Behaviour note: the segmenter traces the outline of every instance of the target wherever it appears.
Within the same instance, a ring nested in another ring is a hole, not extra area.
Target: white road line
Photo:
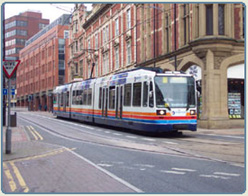
[[[168,144],[177,145],[179,143],[172,142],[168,142],[164,141],[164,143]]]
[[[214,175],[208,175],[203,174],[199,175],[201,177],[210,178],[221,179],[225,179],[223,180],[231,179],[228,177],[226,177]]]
[[[155,139],[145,138],[140,138],[143,140],[147,141],[151,141],[155,142],[156,140]]]
[[[129,135],[125,136],[125,137],[133,139],[137,139],[137,137],[133,136],[127,136]]]
[[[112,167],[113,165],[101,163],[100,163],[96,165],[99,165],[97,166],[106,167]]]
[[[214,174],[219,175],[229,176],[233,176],[237,177],[241,175],[240,174],[230,173],[218,172],[214,172]]]
[[[133,164],[136,166],[141,167],[154,168],[155,166],[154,165],[142,164]]]
[[[113,135],[119,136],[123,135],[118,133],[113,133]]]
[[[186,173],[184,172],[171,171],[165,170],[160,170],[160,172],[164,173],[175,174],[179,175],[183,175]]]
[[[172,170],[181,171],[192,172],[196,172],[196,170],[183,168],[172,168]]]
[[[103,131],[108,134],[111,132],[109,131]]]

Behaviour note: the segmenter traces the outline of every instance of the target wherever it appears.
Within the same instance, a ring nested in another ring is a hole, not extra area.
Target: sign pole
[[[11,91],[10,93],[11,89],[11,80],[9,77],[8,82],[8,123],[6,131],[6,154],[10,154],[11,152],[11,131],[12,133],[10,126],[10,110],[11,106],[10,108],[11,104],[10,95]]]
[[[11,152],[11,135],[10,120],[11,122],[10,116],[11,100],[10,101],[11,89],[11,78],[17,69],[20,63],[20,60],[3,60],[3,69],[5,73],[8,78],[8,123],[6,131],[6,154],[10,154]]]

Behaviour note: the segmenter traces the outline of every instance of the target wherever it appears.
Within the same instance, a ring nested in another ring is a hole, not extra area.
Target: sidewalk
[[[11,154],[5,154],[5,138],[3,143],[3,152],[2,156],[3,162],[3,174],[2,191],[5,193],[20,193],[24,192],[35,193],[132,193],[141,192],[140,190],[117,177],[74,152],[75,149],[70,149],[63,147],[45,143],[45,142],[30,140],[23,127],[12,127],[12,135]],[[3,139],[5,136],[6,127],[3,127]]]

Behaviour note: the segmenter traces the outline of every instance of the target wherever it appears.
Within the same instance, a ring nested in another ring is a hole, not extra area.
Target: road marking
[[[183,171],[190,172],[194,172],[197,171],[192,169],[178,168],[172,168],[172,170]]]
[[[142,164],[133,164],[136,166],[141,167],[154,168],[155,166],[154,165]]]
[[[16,189],[16,185],[12,176],[9,169],[8,168],[7,164],[5,163],[3,163],[3,166],[4,172],[8,180],[11,191],[14,192]]]
[[[111,132],[109,131],[103,131],[108,134]]]
[[[30,127],[40,139],[41,140],[43,140],[43,138],[31,125]]]
[[[227,177],[226,177],[214,175],[209,175],[201,174],[200,177],[211,178],[219,179],[223,179],[226,180],[231,178]]]
[[[177,145],[179,143],[172,142],[168,142],[164,141],[164,143],[168,144]]]
[[[133,136],[127,136],[129,135],[125,136],[125,137],[133,139],[137,139],[137,137]]]
[[[25,192],[25,193],[29,191],[29,189],[26,184],[20,173],[18,169],[15,165],[13,161],[11,161],[10,164],[11,165],[16,176],[20,185],[22,188],[23,192]]]
[[[118,133],[113,133],[113,135],[119,136],[123,135]]]
[[[28,126],[27,127],[28,129],[35,139],[36,140],[38,140],[38,138],[33,131],[34,130],[30,130],[32,129]]]
[[[99,165],[97,166],[106,167],[112,167],[113,165],[101,163],[100,163],[96,165]]]
[[[149,141],[153,141],[153,142],[157,140],[153,139],[147,138],[141,138],[142,140]]]
[[[214,172],[214,174],[219,175],[229,176],[233,176],[237,177],[241,175],[240,174],[230,173],[218,172]]]
[[[160,172],[165,173],[174,174],[183,175],[186,173],[184,172],[171,171],[165,170],[160,170]]]

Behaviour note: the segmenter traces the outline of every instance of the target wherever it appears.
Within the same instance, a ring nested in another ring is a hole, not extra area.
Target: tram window
[[[67,92],[66,102],[66,106],[69,106],[69,92]]]
[[[90,87],[88,90],[88,95],[87,100],[88,98],[87,105],[91,105],[92,101],[92,90]]]
[[[99,109],[101,109],[102,101],[102,88],[99,88],[99,106],[98,104]]]
[[[61,96],[60,106],[63,106],[63,93],[61,93],[60,98]]]
[[[72,104],[75,105],[76,99],[76,91],[73,91],[72,100]]]
[[[125,84],[124,89],[124,106],[131,106],[131,84]]]
[[[150,86],[149,90],[150,88],[149,95],[149,107],[154,107],[154,102],[153,89],[153,84],[154,83],[150,82]]]
[[[53,99],[53,104],[56,104],[57,102],[57,94],[54,94]]]
[[[59,93],[57,98],[58,104],[59,108],[60,106],[60,95]]]
[[[115,109],[115,87],[110,87],[109,90],[109,109]]]
[[[87,105],[87,90],[84,90],[83,93],[83,103],[81,104],[86,105]]]
[[[147,107],[148,105],[148,84],[149,83],[145,82],[143,84],[143,107]]]
[[[133,86],[133,106],[139,106],[140,108],[141,104],[141,83],[134,83]]]

